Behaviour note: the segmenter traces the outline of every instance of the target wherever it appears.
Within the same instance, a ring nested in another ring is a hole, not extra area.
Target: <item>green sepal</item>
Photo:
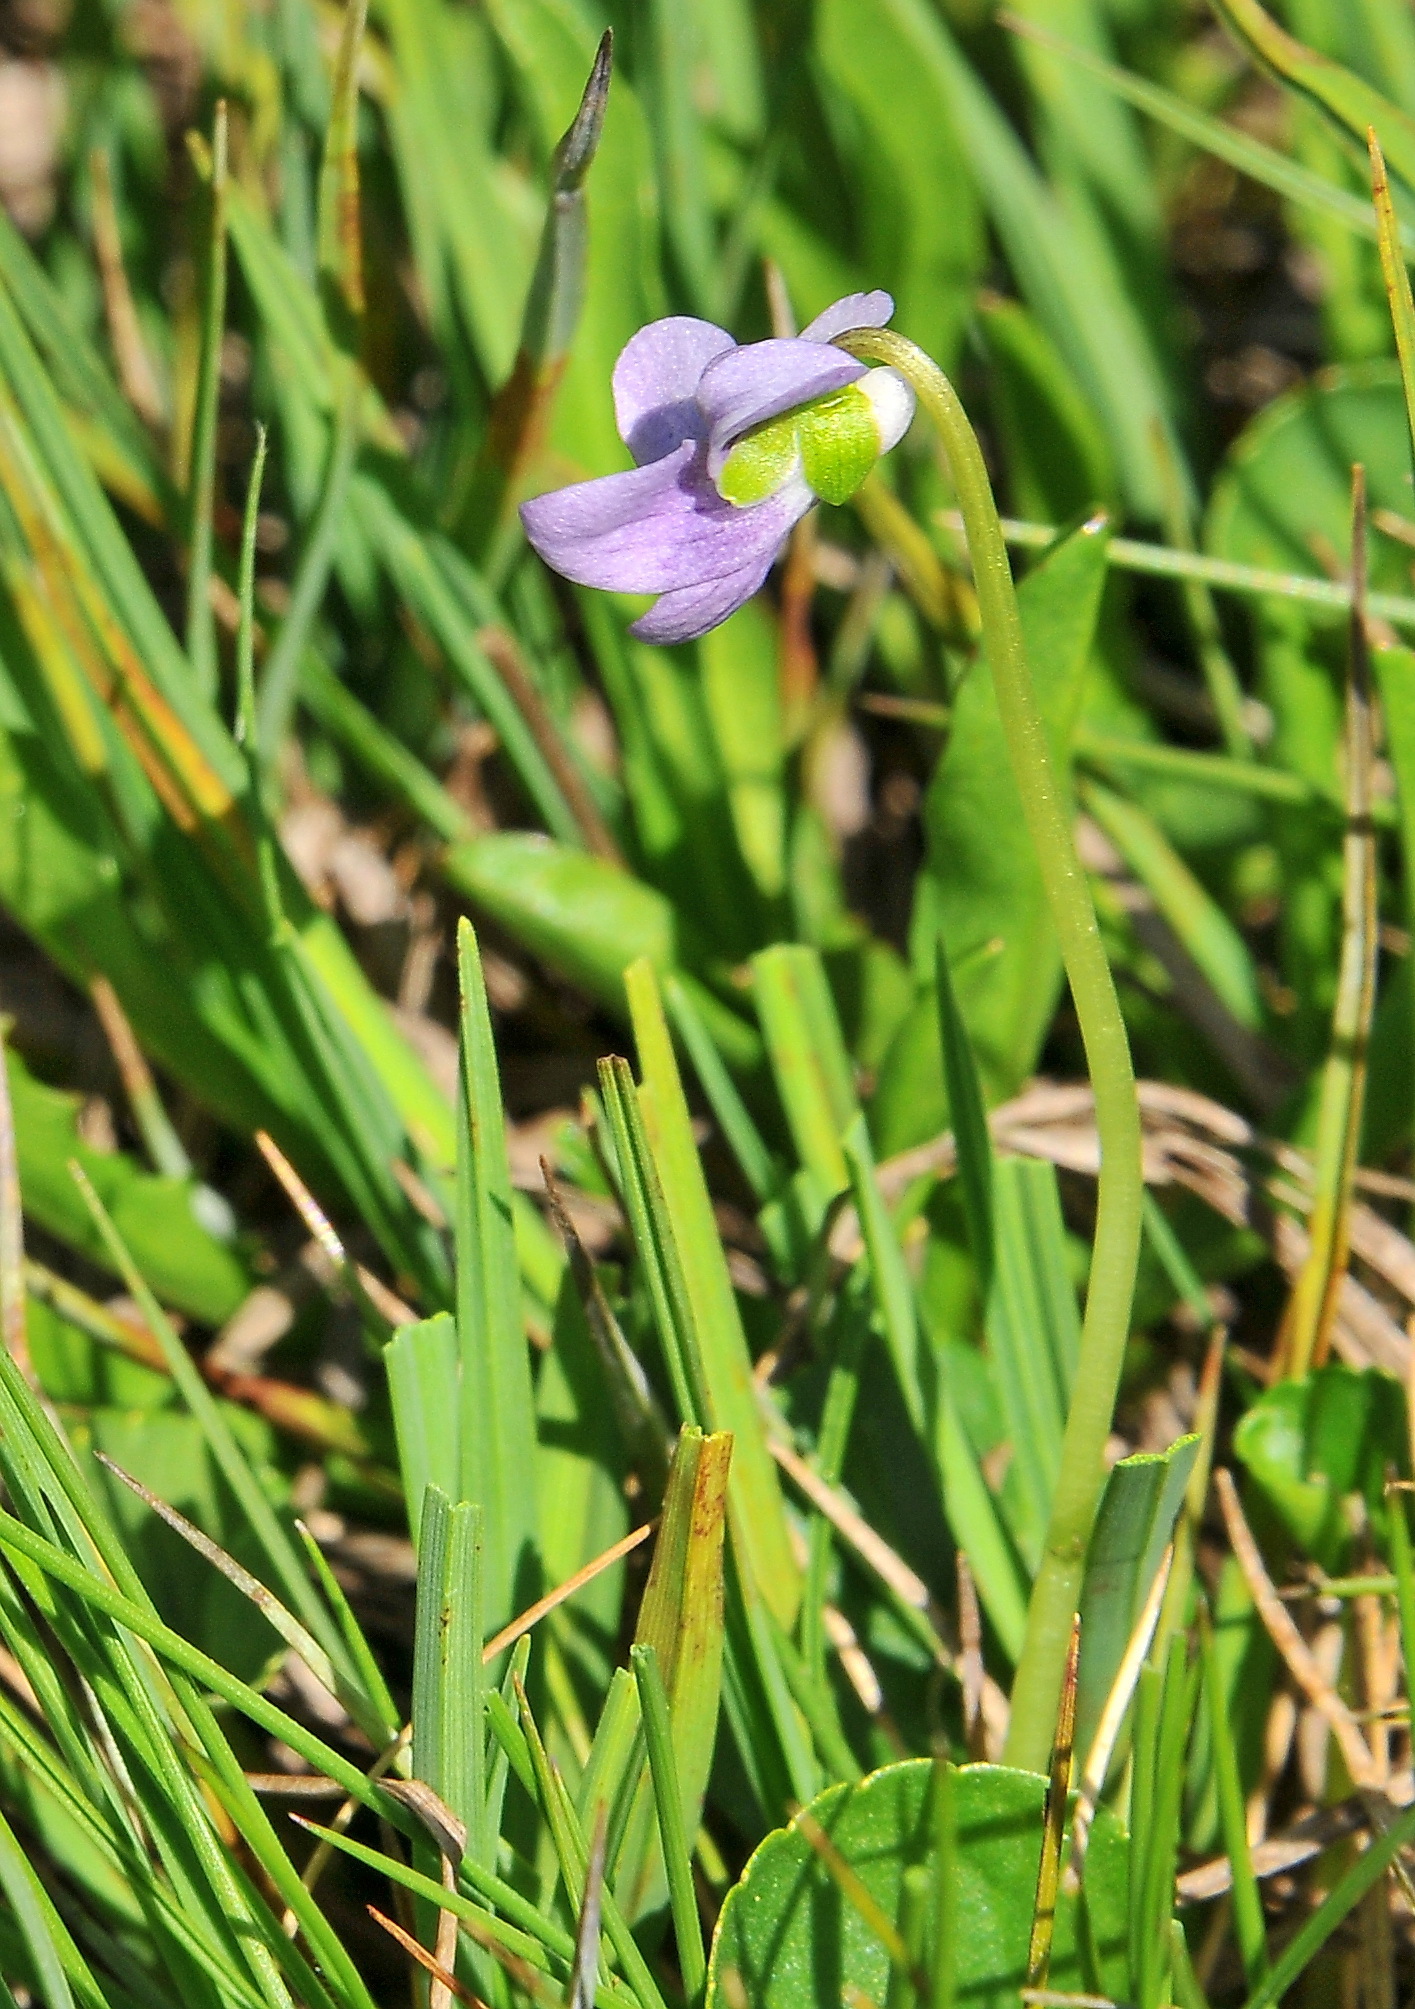
[[[836,505],[844,504],[856,492],[881,456],[880,430],[870,401],[858,384],[851,384],[814,402],[799,414],[798,433],[803,470],[811,490],[825,502]]]
[[[794,410],[769,419],[743,435],[730,450],[716,483],[723,498],[740,507],[762,503],[778,490],[790,474],[798,452],[799,411]]]

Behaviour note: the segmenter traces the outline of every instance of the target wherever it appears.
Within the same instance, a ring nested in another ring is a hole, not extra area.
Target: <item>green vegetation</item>
[[[1412,1741],[1415,1202],[1415,21],[1405,0],[1020,0],[1011,14],[979,0],[269,0],[13,0],[0,14],[0,1418],[0,2009],[514,2009],[951,2009],[957,2004],[1392,2005],[1415,1987]],[[769,502],[799,452],[820,494],[763,591],[696,643],[657,648],[628,633],[643,601],[568,585],[526,547],[522,501],[627,466],[609,391],[615,358],[646,323],[691,314],[758,341],[877,287],[897,311],[838,345],[911,381],[919,413],[886,458],[865,396],[765,416],[731,464],[738,504]]]

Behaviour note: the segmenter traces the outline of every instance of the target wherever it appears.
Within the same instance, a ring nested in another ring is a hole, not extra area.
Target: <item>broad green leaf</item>
[[[1409,1458],[1400,1406],[1390,1401],[1391,1381],[1375,1370],[1358,1371],[1332,1362],[1299,1381],[1283,1381],[1261,1395],[1240,1420],[1234,1435],[1234,1449],[1291,1537],[1331,1575],[1340,1571],[1351,1551],[1353,1536],[1346,1504],[1351,1495],[1360,1495],[1375,1526],[1384,1527],[1386,1510],[1384,1491],[1387,1467],[1406,1470]]]
[[[758,2009],[830,2009],[853,1996],[883,2003],[890,1970],[886,1949],[832,1872],[831,1863],[810,1844],[799,1819],[761,1845],[723,1907],[711,1951],[707,2009],[730,2009],[744,1998]],[[1025,1975],[1047,1782],[1040,1777],[995,1766],[961,1767],[955,1779],[957,1887],[953,1910],[961,1931],[952,1956],[958,2000],[1011,2009]],[[930,1760],[886,1766],[855,1787],[831,1786],[806,1812],[888,1920],[897,1930],[904,1873],[911,1864],[927,1863],[932,1824],[929,1817]],[[1104,1993],[1128,2000],[1126,1949],[1126,1839],[1113,1817],[1102,1811],[1092,1832],[1085,1873],[1087,1918]],[[1078,1951],[1078,1905],[1064,1884],[1056,1916],[1050,1985],[1065,1992],[1083,1990],[1088,1967]]]
[[[37,1082],[13,1051],[5,1056],[25,1213],[86,1257],[106,1266],[106,1251],[68,1171],[70,1161],[81,1163],[138,1264],[161,1299],[208,1324],[219,1325],[233,1314],[252,1283],[239,1256],[201,1220],[202,1196],[194,1182],[147,1173],[124,1152],[100,1153],[83,1144],[77,1126],[80,1098]]]
[[[1037,867],[1027,838],[986,660],[975,660],[954,701],[949,737],[924,804],[927,852],[915,929],[931,926],[926,949],[931,964],[936,930],[946,942],[956,995],[990,1102],[1013,1092],[1032,1071],[1060,990],[1061,962]],[[1022,583],[1019,595],[1027,653],[1056,756],[1065,770],[1105,577],[1107,534],[1103,522],[1088,524],[1057,543]],[[896,1149],[941,1126],[941,1071],[935,1034],[932,1044],[934,1070],[927,1097],[915,1089],[917,1129],[890,1137],[888,1148]]]
[[[1205,546],[1215,555],[1278,571],[1312,572],[1316,552],[1344,553],[1350,538],[1350,468],[1357,460],[1365,466],[1371,510],[1390,509],[1406,517],[1411,513],[1410,450],[1398,369],[1394,363],[1380,362],[1324,372],[1314,381],[1274,401],[1252,420],[1231,448],[1213,491],[1205,523]],[[1393,590],[1408,584],[1407,557],[1395,542],[1373,537],[1370,555],[1371,586]],[[1312,614],[1309,618],[1333,621],[1341,617]]]

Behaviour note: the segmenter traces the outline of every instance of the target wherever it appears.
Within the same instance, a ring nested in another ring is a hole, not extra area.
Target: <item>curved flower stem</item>
[[[1043,1557],[1031,1595],[1025,1637],[1013,1687],[1004,1762],[1037,1772],[1047,1771],[1063,1675],[1089,1538],[1104,1477],[1104,1455],[1128,1333],[1142,1216],[1143,1188],[1139,1113],[1127,1035],[1073,837],[1066,797],[1055,772],[1025,655],[1018,605],[995,502],[978,443],[952,384],[932,360],[896,333],[871,328],[839,336],[838,345],[862,361],[890,366],[909,382],[942,439],[967,534],[987,655],[1016,782],[1061,948],[1094,1089],[1100,1155],[1097,1218],[1078,1367]]]

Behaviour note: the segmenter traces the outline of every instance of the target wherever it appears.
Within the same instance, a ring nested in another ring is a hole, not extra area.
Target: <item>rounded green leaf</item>
[[[844,1999],[885,2000],[889,1976],[888,1956],[879,1939],[835,1882],[823,1855],[802,1830],[799,1819],[761,1844],[723,1906],[712,1951],[706,2009],[726,2009],[745,2000],[754,2009],[836,2009]],[[956,1776],[956,1913],[964,1928],[953,1954],[959,2000],[1014,2009],[1025,1974],[1041,1842],[1045,1778],[993,1765],[962,1767]],[[885,1767],[854,1786],[835,1786],[816,1798],[807,1811],[881,1910],[897,1927],[904,1871],[929,1857],[931,1760],[915,1760]],[[1126,1997],[1126,1838],[1116,1820],[1103,1810],[1092,1829],[1083,1889],[1098,1973],[1077,1956],[1078,1900],[1063,1887],[1059,1898],[1049,1986]]]
[[[1246,427],[1231,449],[1209,506],[1205,543],[1213,554],[1254,566],[1317,575],[1327,562],[1343,566],[1349,553],[1351,530],[1351,466],[1358,461],[1365,466],[1371,507],[1411,514],[1408,434],[1398,368],[1394,362],[1383,361],[1322,373],[1310,383],[1274,401]],[[1408,550],[1376,535],[1370,546],[1371,586],[1383,590],[1408,591]]]

